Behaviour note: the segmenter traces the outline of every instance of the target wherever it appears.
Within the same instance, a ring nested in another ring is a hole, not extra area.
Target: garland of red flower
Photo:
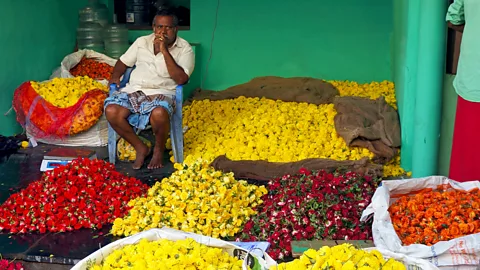
[[[324,171],[312,172],[302,168],[297,175],[287,175],[281,178],[274,179],[269,182],[269,193],[261,198],[265,202],[257,208],[258,214],[246,223],[243,231],[237,240],[254,241],[267,241],[271,243],[268,253],[274,259],[281,259],[291,255],[291,240],[327,239],[342,240],[363,240],[372,239],[371,232],[371,224],[360,223],[360,218],[364,208],[368,205],[377,186],[377,181],[368,176],[350,172],[344,174],[334,173],[328,173]]]
[[[0,207],[0,231],[4,230],[13,233],[23,233],[37,231],[41,233],[49,232],[61,232],[70,231],[82,228],[99,228],[108,223],[112,223],[116,218],[125,216],[129,209],[128,204],[130,200],[146,193],[148,186],[134,178],[125,176],[115,170],[115,166],[102,160],[76,159],[67,165],[59,167],[45,173],[41,179],[30,184],[24,189],[17,193],[11,195]]]

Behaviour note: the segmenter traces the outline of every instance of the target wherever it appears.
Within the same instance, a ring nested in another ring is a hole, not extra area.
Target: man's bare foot
[[[147,168],[151,170],[161,168],[163,167],[162,161],[163,159],[163,151],[160,150],[160,147],[157,147],[157,145],[155,145],[153,153],[153,156]]]
[[[149,147],[142,143],[141,145],[136,148],[135,147],[136,154],[136,158],[132,166],[133,169],[136,170],[140,169],[142,167],[146,157],[147,157],[150,151]]]

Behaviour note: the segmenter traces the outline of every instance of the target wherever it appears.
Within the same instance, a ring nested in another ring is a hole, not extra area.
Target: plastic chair
[[[183,153],[183,136],[182,115],[183,93],[183,86],[179,84],[176,88],[175,101],[175,110],[170,120],[170,135],[173,153],[175,162],[179,163],[183,163],[184,158]],[[108,142],[109,162],[115,164],[116,160],[117,134],[109,124],[108,127]],[[110,95],[117,91],[121,88],[125,87],[129,80],[134,67],[132,68],[127,68],[121,81],[119,87],[115,85],[110,85]],[[142,130],[138,130],[137,134]]]

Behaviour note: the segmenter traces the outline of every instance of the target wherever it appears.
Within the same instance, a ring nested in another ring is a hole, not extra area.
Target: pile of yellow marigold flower
[[[199,161],[190,165],[175,164],[176,171],[168,178],[162,180],[149,189],[147,197],[138,198],[129,202],[129,206],[133,207],[125,218],[115,220],[112,229],[112,235],[127,236],[146,230],[165,226],[185,231],[192,232],[216,238],[221,237],[233,236],[238,233],[250,216],[255,214],[254,208],[263,202],[260,198],[268,192],[264,186],[249,185],[246,181],[241,181],[234,179],[233,173],[225,173],[215,170],[205,162]]]
[[[324,246],[317,251],[312,249],[305,251],[300,257],[300,258],[288,263],[282,263],[277,266],[270,267],[270,270],[274,270],[321,269],[333,269],[352,270],[356,269],[369,270],[369,269],[376,270],[380,269],[387,270],[404,270],[406,269],[405,265],[398,261],[391,259],[385,260],[381,253],[375,250],[369,251],[360,250],[349,244],[343,244],[332,247]]]
[[[325,158],[339,160],[358,160],[365,156],[374,157],[371,152],[363,148],[349,148],[343,139],[336,134],[334,123],[335,110],[333,104],[318,105],[303,103],[276,101],[263,98],[250,98],[240,97],[232,100],[211,101],[207,100],[195,101],[184,110],[184,119],[188,129],[184,137],[186,162],[190,163],[200,158],[212,161],[217,156],[224,155],[233,160],[267,160],[271,162],[290,162],[302,160],[308,158]]]
[[[376,99],[382,96],[385,97],[385,101],[394,108],[397,109],[394,83],[389,81],[378,82],[374,82],[362,84],[352,81],[328,81],[333,85],[339,90],[341,96],[356,96],[368,98],[372,99]]]
[[[125,246],[120,249],[115,250],[99,265],[91,265],[87,270],[134,269],[169,269],[173,270],[178,269],[204,269],[206,270],[223,269],[242,270],[242,261],[229,255],[221,249],[207,246],[198,243],[192,239],[174,241],[163,239],[155,241],[149,241],[143,238],[139,243]]]
[[[123,138],[120,138],[118,142],[117,143],[117,156],[119,160],[124,161],[134,161],[136,158],[136,152],[133,146],[129,143]],[[146,138],[139,136],[141,137],[139,137],[142,141],[148,148],[152,148],[152,143],[148,140]]]
[[[234,99],[215,101],[205,100],[195,101],[190,105],[183,108],[183,124],[189,128],[184,136],[184,147],[185,163],[189,164],[199,159],[211,161],[222,154],[233,160],[264,160],[272,162],[293,162],[309,158],[324,158],[336,160],[358,160],[364,157],[372,158],[373,154],[368,149],[355,147],[348,147],[345,142],[336,132],[334,124],[334,119],[336,112],[333,104],[318,105],[303,103],[276,101],[263,98],[249,98],[241,97]],[[395,90],[392,82],[374,82],[367,84],[345,81],[330,81],[339,91],[341,96],[355,95],[375,99],[383,95],[387,102],[396,108]],[[399,156],[384,166],[384,176],[395,176],[404,175],[405,171],[400,167]],[[168,139],[166,147],[171,147]]]
[[[67,78],[54,78],[53,80],[39,83],[40,82],[31,81],[30,83],[34,90],[46,100],[55,106],[61,108],[66,108],[72,106],[78,102],[82,95],[91,90],[98,89],[108,92],[107,87],[96,81],[86,76],[81,77]]]

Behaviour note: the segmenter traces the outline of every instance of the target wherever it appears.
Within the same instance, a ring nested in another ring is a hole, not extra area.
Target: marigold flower
[[[219,248],[210,247],[197,243],[194,239],[186,238],[188,239],[174,241],[165,239],[150,241],[143,239],[137,244],[127,245],[121,248],[115,250],[110,254],[99,264],[90,266],[87,270],[102,270],[125,269],[129,268],[134,269],[169,269],[173,270],[196,269],[224,269],[241,270],[243,261],[230,255]]]
[[[480,209],[477,207],[480,202],[480,192],[477,188],[468,192],[460,190],[447,190],[442,186],[437,190],[425,189],[414,195],[406,195],[402,196],[390,206],[389,210],[394,228],[404,245],[417,244],[424,244],[430,246],[440,241],[446,241],[463,236],[480,232]]]
[[[327,269],[339,269],[343,270],[352,269],[372,270],[383,269],[395,269],[402,270],[406,269],[405,265],[402,263],[393,259],[385,259],[381,253],[375,250],[371,251],[365,251],[360,249],[356,249],[352,244],[342,244],[332,247],[324,246],[317,251],[312,249],[309,249],[302,254],[299,259],[286,263],[282,263],[277,266],[270,267],[270,270],[290,270],[304,269],[308,270]]]
[[[337,113],[333,104],[318,105],[303,103],[276,101],[264,98],[250,98],[241,97],[234,99],[214,101],[206,100],[195,101],[183,109],[183,125],[188,127],[184,137],[184,148],[185,162],[189,164],[200,158],[207,161],[211,161],[219,156],[224,155],[233,160],[264,160],[272,162],[293,162],[310,158],[324,158],[338,160],[359,160],[366,156],[370,158],[374,156],[368,149],[347,146],[343,138],[339,137],[335,129],[334,118]],[[345,81],[330,81],[337,88],[342,96],[353,95],[375,99],[383,95],[389,104],[396,108],[395,90],[392,82],[374,82],[367,84]],[[384,177],[405,175],[406,173],[400,166],[400,155],[384,166]],[[171,149],[171,140],[167,139],[167,148]]]
[[[59,108],[66,108],[72,106],[87,92],[95,89],[99,89],[108,92],[107,87],[96,81],[86,76],[82,77],[79,77],[72,78],[55,78],[52,80],[44,82],[38,82],[32,81],[30,82],[33,89],[47,101]]]
[[[70,70],[70,73],[74,76],[87,76],[93,79],[104,79],[109,80],[111,75],[113,71],[113,67],[105,63],[99,62],[93,59],[83,57],[77,65]]]
[[[129,205],[133,207],[125,218],[115,220],[112,229],[112,234],[129,236],[139,232],[153,228],[160,228],[164,226],[214,237],[231,237],[238,233],[248,218],[256,213],[253,208],[262,203],[261,197],[268,192],[263,186],[248,185],[246,181],[235,180],[233,174],[217,171],[204,162],[200,161],[189,166],[185,165],[170,176],[157,183],[148,190],[148,196],[131,200]]]

